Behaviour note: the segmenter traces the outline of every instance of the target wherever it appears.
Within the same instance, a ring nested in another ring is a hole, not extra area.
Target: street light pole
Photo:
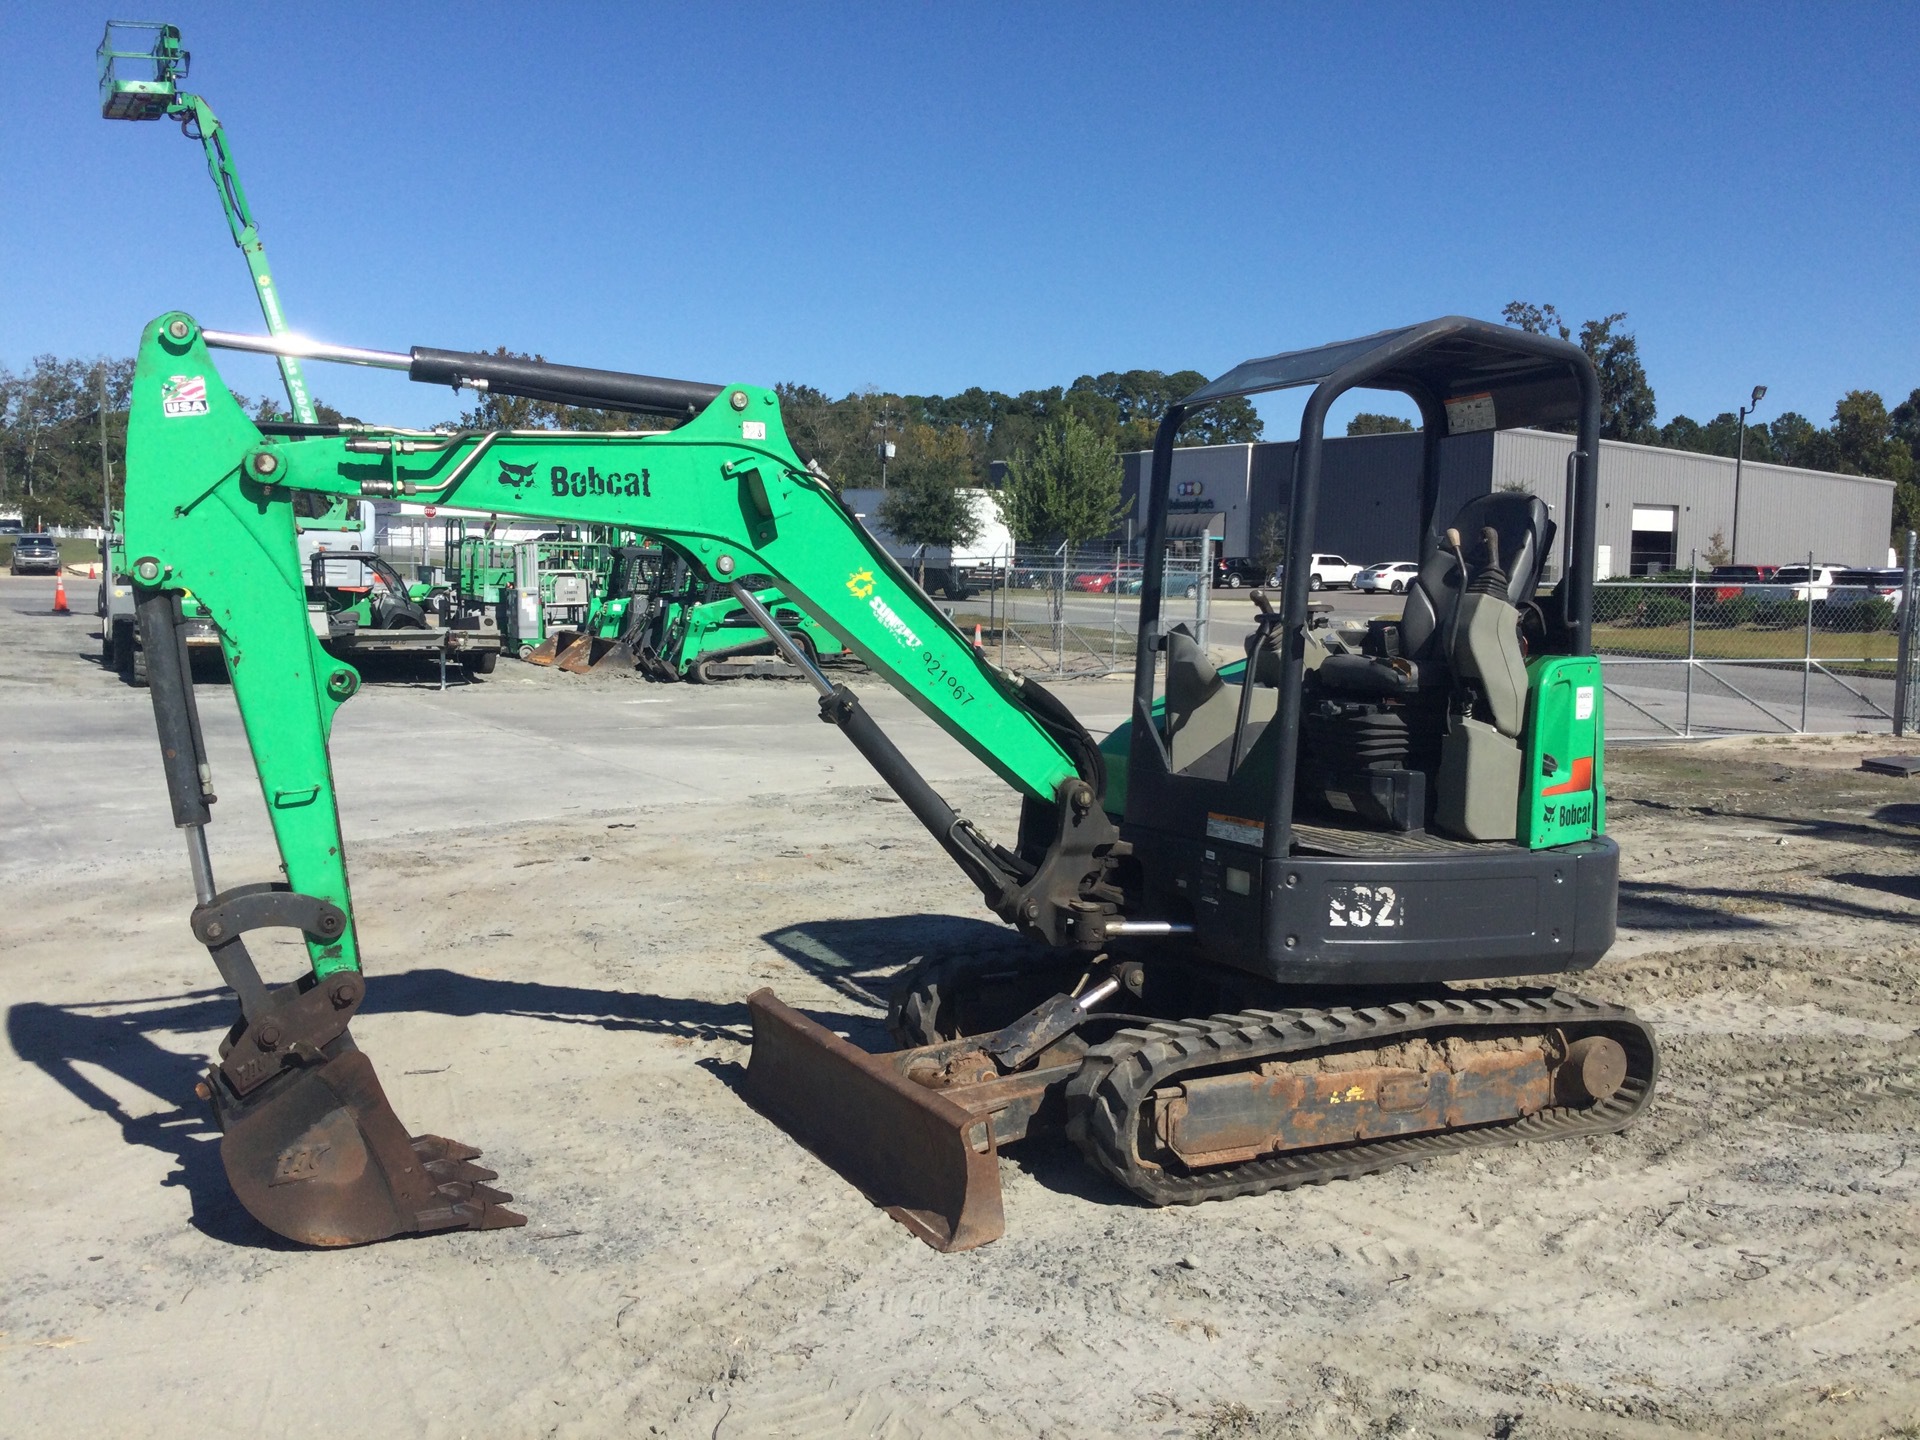
[[[98,402],[97,411],[99,423],[102,479],[102,508],[101,521],[103,537],[111,531],[111,468],[108,453],[107,392],[106,363],[101,361],[97,371],[98,389]]]
[[[1745,421],[1747,416],[1755,411],[1767,392],[1767,386],[1757,385],[1753,390],[1749,404],[1739,408],[1733,504],[1732,535],[1729,544],[1729,563],[1738,562],[1738,529],[1741,481],[1744,457]]]

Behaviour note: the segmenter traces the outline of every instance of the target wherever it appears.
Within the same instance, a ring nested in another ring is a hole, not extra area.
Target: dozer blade
[[[498,1178],[494,1172],[471,1163],[481,1152],[436,1135],[410,1137],[387,1101],[370,1061],[356,1049],[346,1048],[330,1059],[281,1073],[247,1098],[234,1097],[217,1070],[210,1078],[215,1111],[223,1130],[222,1159],[236,1196],[256,1219],[282,1236],[308,1245],[332,1247],[361,1244],[403,1234],[453,1229],[491,1229],[525,1225],[525,1217],[502,1206],[513,1197],[484,1183]]]
[[[591,667],[594,639],[586,633],[580,633],[559,652],[553,663],[554,668],[571,673],[587,674]]]
[[[764,988],[748,996],[754,1041],[744,1089],[748,1100],[927,1244],[943,1252],[971,1249],[999,1238],[1005,1232],[997,1153],[990,1122],[969,1113],[944,1096],[905,1078],[882,1057],[868,1054],[791,1009]]]
[[[556,656],[578,638],[579,632],[566,629],[556,629],[525,657],[527,663],[549,667],[554,664]]]

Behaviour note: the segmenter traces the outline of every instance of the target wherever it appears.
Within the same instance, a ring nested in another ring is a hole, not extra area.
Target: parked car
[[[1808,602],[1825,600],[1845,567],[1818,563],[1812,567],[1803,564],[1778,568],[1769,583],[1750,589],[1747,593],[1757,599],[1776,601]]]
[[[57,544],[51,536],[41,533],[19,535],[14,542],[10,571],[13,576],[28,574],[57,574],[62,566]]]
[[[1313,554],[1311,558],[1309,589],[1315,591],[1338,585],[1352,586],[1362,567],[1334,554]],[[1277,567],[1270,583],[1276,585],[1283,583],[1285,566]]]
[[[1309,589],[1317,591],[1332,586],[1352,586],[1361,568],[1358,564],[1349,562],[1340,556],[1331,554],[1313,554],[1311,558]]]
[[[0,536],[9,535],[20,535],[24,529],[23,521],[16,517],[0,517]]]
[[[1070,588],[1087,593],[1111,593],[1117,588],[1124,589],[1128,581],[1138,577],[1141,569],[1137,566],[1123,565],[1114,569],[1079,573],[1070,578]]]
[[[1193,599],[1197,597],[1199,589],[1197,581],[1182,581],[1178,579],[1167,580],[1166,596],[1171,596],[1175,589],[1181,589],[1186,599]],[[1144,576],[1136,570],[1127,575],[1121,582],[1122,593],[1137,595],[1141,593],[1144,587]]]
[[[1903,598],[1904,572],[1901,568],[1858,568],[1841,572],[1822,604],[1823,611],[1836,616],[1854,606],[1866,601],[1885,601],[1897,611]]]
[[[1395,594],[1403,594],[1418,576],[1420,567],[1416,562],[1380,562],[1361,570],[1353,581],[1355,589],[1370,592],[1386,591]]]
[[[1741,597],[1747,587],[1765,583],[1773,579],[1779,567],[1771,565],[1743,565],[1714,565],[1708,577],[1708,583],[1716,587],[1712,598],[1717,601],[1730,601]]]
[[[1258,560],[1244,557],[1232,558],[1223,557],[1216,560],[1213,584],[1217,588],[1239,589],[1245,586],[1259,586],[1267,582],[1268,577],[1266,569]]]

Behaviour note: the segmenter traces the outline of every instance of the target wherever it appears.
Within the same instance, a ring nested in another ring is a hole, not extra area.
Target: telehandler
[[[1617,1131],[1648,1104],[1659,1064],[1651,1030],[1626,1009],[1552,988],[1467,984],[1589,969],[1614,940],[1619,852],[1604,830],[1601,673],[1590,647],[1599,389],[1588,358],[1569,344],[1458,316],[1245,363],[1171,407],[1159,425],[1147,493],[1147,556],[1164,552],[1173,444],[1186,418],[1225,398],[1310,385],[1291,485],[1284,596],[1263,606],[1244,661],[1218,669],[1181,628],[1162,630],[1162,567],[1145,566],[1130,722],[1101,744],[1039,683],[995,669],[846,511],[786,436],[774,392],[419,348],[406,355],[213,332],[174,312],[146,328],[133,389],[126,530],[167,785],[195,881],[193,926],[241,1007],[205,1081],[236,1195],[271,1230],[316,1246],[523,1222],[465,1144],[404,1129],[348,1030],[366,992],[328,754],[329,724],[360,683],[308,627],[294,516],[334,497],[394,497],[642,530],[735,597],[820,691],[819,716],[842,730],[1011,928],[1041,945],[920,966],[903,975],[890,1018],[903,1050],[869,1055],[760,990],[747,999],[754,1040],[744,1088],[750,1100],[932,1246],[962,1250],[1003,1233],[997,1151],[1038,1127],[1060,1124],[1093,1165],[1150,1204],[1190,1203],[1323,1182],[1475,1147]],[[1422,566],[1398,621],[1335,635],[1311,625],[1308,589],[1328,406],[1354,386],[1403,392],[1423,416]],[[404,369],[412,378],[669,417],[678,428],[648,433],[422,432],[362,425],[254,424],[230,398],[209,346]],[[1023,796],[1017,837],[992,840],[931,790],[846,686],[827,679],[742,582],[771,575],[784,594]],[[287,880],[218,888],[204,837],[214,793],[178,627],[189,588],[217,626]],[[1579,436],[1567,473],[1560,583],[1537,598],[1557,527],[1532,494],[1482,494],[1441,515],[1449,439],[1501,426],[1573,423]],[[302,933],[310,972],[275,988],[257,973],[244,936],[270,926]]]

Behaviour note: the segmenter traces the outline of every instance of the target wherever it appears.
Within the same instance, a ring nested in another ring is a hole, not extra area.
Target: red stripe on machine
[[[1542,790],[1539,794],[1546,796],[1584,792],[1593,788],[1593,762],[1591,756],[1573,759],[1571,772],[1567,780],[1559,784]]]

